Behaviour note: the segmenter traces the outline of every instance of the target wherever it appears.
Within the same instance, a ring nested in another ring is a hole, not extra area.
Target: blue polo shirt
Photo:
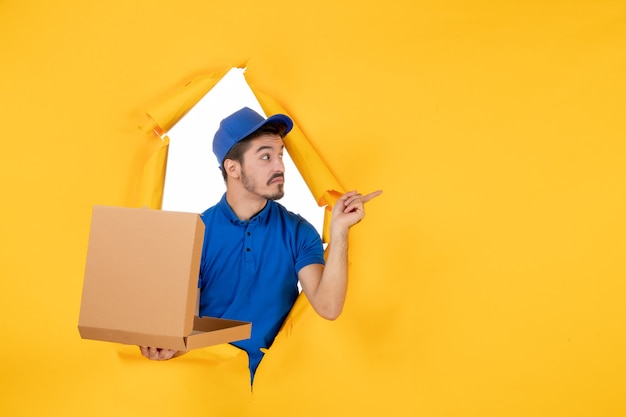
[[[206,226],[199,277],[200,299],[200,315],[252,322],[251,339],[232,343],[248,352],[252,378],[263,356],[261,349],[270,346],[298,296],[297,275],[301,268],[311,264],[324,264],[324,254],[322,242],[315,228],[302,217],[290,212],[276,201],[269,201],[261,211],[247,222],[239,220],[228,204],[225,193],[219,203],[205,211],[201,217]]]

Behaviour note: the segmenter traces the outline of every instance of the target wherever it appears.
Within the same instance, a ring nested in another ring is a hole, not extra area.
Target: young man
[[[314,227],[301,217],[288,211],[276,201],[284,195],[283,137],[292,129],[293,123],[287,115],[277,114],[265,119],[249,108],[243,108],[224,119],[214,137],[213,148],[226,184],[226,191],[219,203],[204,212],[205,234],[199,280],[200,294],[200,315],[253,322],[251,338],[232,344],[248,352],[252,378],[263,356],[261,349],[270,346],[298,296],[298,280],[308,300],[319,315],[330,320],[336,319],[342,311],[347,289],[347,257],[349,229],[365,216],[363,204],[380,194],[381,190],[364,196],[354,191],[344,194],[334,206],[330,226],[330,241],[326,262],[321,239]],[[169,359],[178,353],[171,350],[142,347],[141,352],[146,357],[157,360]]]

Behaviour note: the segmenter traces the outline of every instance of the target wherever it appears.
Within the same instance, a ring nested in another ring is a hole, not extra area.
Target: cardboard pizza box
[[[100,206],[94,206],[93,211],[78,328],[82,338],[142,346],[148,346],[185,351],[202,347],[250,338],[251,323],[217,318],[197,316],[198,278],[204,233],[204,225],[199,214],[147,209]]]

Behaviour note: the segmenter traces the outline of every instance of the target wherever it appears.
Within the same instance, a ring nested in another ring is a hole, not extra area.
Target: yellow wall
[[[618,1],[503,2],[347,1],[296,2],[287,0],[230,2],[180,0],[173,2],[112,0],[108,2],[7,0],[0,2],[0,115],[2,122],[0,234],[1,314],[0,415],[118,416],[297,415],[547,416],[620,416],[626,414],[626,279],[626,186],[625,181],[626,5]],[[203,349],[163,364],[141,359],[134,348],[80,339],[76,329],[92,204],[136,206],[143,165],[159,142],[136,127],[146,122],[144,111],[197,75],[247,63],[249,80],[278,101],[290,113],[343,186],[368,191],[381,188],[386,192],[369,205],[367,219],[352,231],[350,287],[345,313],[337,322],[324,322],[304,304],[287,332],[282,332],[259,369],[253,396],[248,391],[245,358],[224,347]]]

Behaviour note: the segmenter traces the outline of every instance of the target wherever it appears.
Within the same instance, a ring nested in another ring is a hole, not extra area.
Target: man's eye
[[[281,159],[283,159],[283,153],[281,153],[277,156]]]
[[[261,157],[262,160],[269,160],[270,158],[269,154],[263,154]]]

